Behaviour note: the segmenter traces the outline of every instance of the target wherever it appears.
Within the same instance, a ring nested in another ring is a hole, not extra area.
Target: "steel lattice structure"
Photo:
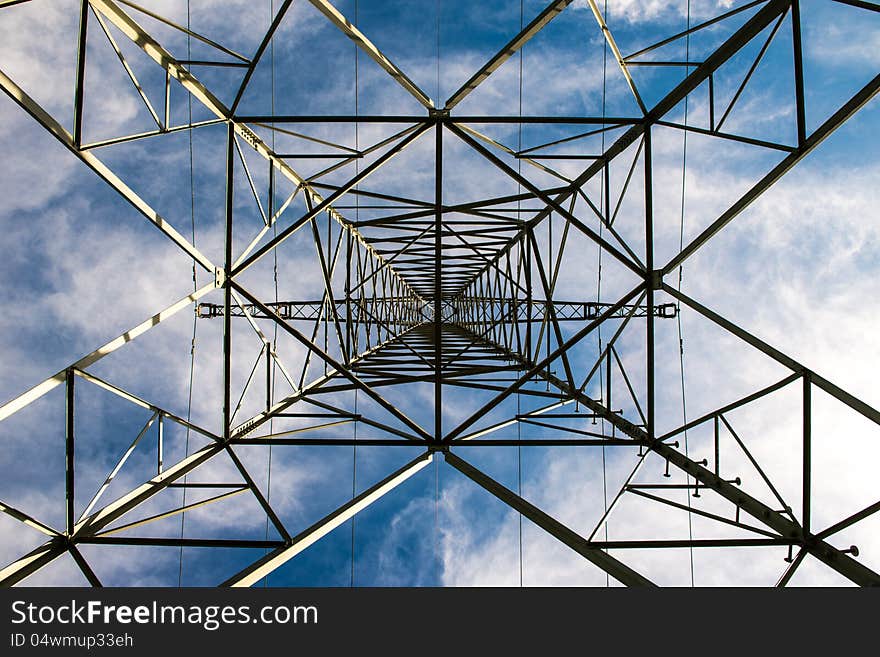
[[[679,267],[877,94],[880,76],[874,77],[813,130],[806,121],[799,0],[745,2],[624,57],[598,3],[589,0],[588,8],[609,55],[610,73],[624,81],[640,111],[631,116],[463,115],[458,106],[567,10],[572,0],[552,1],[440,106],[328,0],[309,2],[424,110],[418,115],[245,113],[241,103],[293,3],[281,1],[256,51],[247,57],[128,0],[82,0],[73,128],[69,130],[1,70],[0,87],[14,102],[193,260],[203,282],[196,290],[0,407],[1,422],[57,388],[66,390],[66,526],[54,528],[26,510],[2,504],[2,512],[46,535],[44,543],[0,571],[0,584],[13,585],[68,553],[93,585],[101,583],[79,548],[85,545],[261,548],[267,553],[221,581],[226,586],[248,586],[259,581],[438,458],[624,585],[653,585],[650,579],[626,562],[627,548],[777,547],[790,555],[777,583],[785,585],[808,554],[858,585],[880,585],[880,575],[858,561],[858,551],[834,544],[835,534],[875,513],[879,502],[824,529],[811,526],[811,394],[819,389],[877,425],[880,412],[680,290],[672,280]],[[657,427],[655,324],[676,318],[680,308],[696,313],[790,371],[779,381],[664,433]],[[748,145],[776,158],[773,167],[668,261],[655,260],[654,136],[660,128],[701,135],[722,144]],[[163,216],[101,158],[102,148],[207,129],[225,129],[224,254],[219,262],[208,257],[183,233],[183,220]],[[220,430],[211,430],[95,375],[92,366],[181,311],[195,309],[200,326],[223,324],[223,343],[215,363],[224,388]],[[590,535],[573,530],[461,456],[463,448],[539,446],[557,449],[614,447],[633,451],[636,465]],[[420,448],[419,455],[300,532],[292,532],[236,451],[259,446],[363,446]],[[788,506],[728,421],[732,412],[788,386],[801,388],[802,508]],[[76,502],[76,392],[82,386],[96,386],[149,412],[151,418],[87,505]],[[150,132],[86,142],[86,39],[106,36],[156,123]],[[790,31],[795,142],[789,144],[721,129],[774,37]],[[738,532],[735,537],[600,541],[599,529],[623,496],[710,519]],[[242,495],[254,498],[278,537],[264,540],[236,537],[147,537],[135,531],[149,523]],[[269,298],[246,278],[293,238],[311,241],[317,258],[310,264],[322,281],[321,297]],[[595,299],[593,280],[557,293],[560,271],[572,266],[566,244],[576,238],[592,245],[633,282],[614,300]],[[462,150],[519,190],[506,195],[451,201],[444,179]],[[150,427],[157,428],[158,462],[153,477],[110,502],[102,495]],[[371,184],[372,176],[415,148],[432,169],[432,197]],[[723,468],[718,449],[727,429],[778,499],[770,505]],[[652,52],[732,20],[737,26],[701,61],[658,61]],[[715,77],[726,64],[754,43],[763,44],[726,111],[716,118]],[[146,27],[158,22],[205,44],[218,56],[214,62],[187,60]],[[509,147],[491,135],[493,127],[513,125],[520,130],[569,129],[577,132],[526,149]],[[131,45],[165,73],[165,98],[151,100],[125,59]],[[163,432],[174,425],[206,439],[203,445],[173,464],[163,463]],[[354,149],[316,136],[324,125],[381,127],[381,137]],[[644,98],[633,72],[644,66],[673,68],[682,75],[652,102]],[[144,517],[148,502],[173,488],[212,488],[213,496]],[[226,66],[243,74],[232,102],[223,102],[198,71]],[[648,457],[685,474],[685,484],[638,484],[633,477]],[[405,413],[392,397],[416,386],[432,387],[430,419]],[[707,425],[714,434],[714,462],[688,457],[680,436]],[[622,200],[638,195],[643,219],[638,240],[623,236],[615,222]],[[710,512],[663,497],[663,486],[722,499],[730,513]],[[627,331],[640,331],[644,371],[628,373],[617,340]],[[219,458],[231,462],[239,478],[234,482],[210,484],[186,479]],[[682,102],[707,91],[710,117],[704,128],[677,120]],[[236,336],[244,328],[261,344],[246,382],[234,373],[235,354],[254,350]],[[170,97],[181,92],[209,118],[176,124]],[[453,422],[443,414],[452,390],[464,390],[480,401]],[[297,434],[357,422],[378,437],[301,436]],[[262,226],[239,228],[236,205],[242,196],[255,198]],[[294,367],[279,354],[272,330],[299,345],[305,357]],[[286,154],[274,139],[294,135],[323,150]],[[334,163],[314,174],[299,173],[292,164],[328,156]],[[248,394],[265,400],[246,420],[236,415]],[[596,355],[582,349],[604,326],[606,339]],[[839,1],[869,15],[880,11],[875,2]],[[356,392],[368,410],[346,407],[337,400]],[[628,172],[622,185],[613,189],[611,167]],[[579,166],[576,176],[563,173],[559,161]],[[512,410],[511,401],[525,397],[528,408]],[[2,11],[28,0],[5,0]],[[274,393],[283,377],[290,391]],[[516,426],[539,432],[523,438]],[[555,219],[556,237],[544,235]],[[251,173],[263,163],[264,178]]]

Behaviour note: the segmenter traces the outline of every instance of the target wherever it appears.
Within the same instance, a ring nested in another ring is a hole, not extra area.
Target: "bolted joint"
[[[450,115],[450,110],[446,108],[432,108],[428,110],[429,117],[436,121],[441,122],[448,119]]]
[[[663,283],[663,270],[655,270],[650,273],[648,282],[650,285],[652,290],[661,290]]]
[[[429,453],[433,455],[435,453],[440,452],[444,454],[449,453],[450,446],[448,444],[436,442],[437,443],[429,443],[427,447]]]
[[[214,284],[216,288],[222,288],[226,281],[226,275],[224,269],[215,266],[214,273]]]

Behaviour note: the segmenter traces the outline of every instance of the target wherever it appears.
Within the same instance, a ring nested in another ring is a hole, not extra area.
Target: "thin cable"
[[[188,133],[189,163],[189,171],[191,194],[191,242],[194,248],[196,245],[195,217],[194,166],[192,126],[192,95],[187,93],[189,126]],[[190,358],[189,387],[186,418],[187,422],[185,437],[185,457],[189,456],[190,423],[192,406],[194,373],[194,362],[197,332],[197,315],[194,311],[192,330]],[[181,513],[180,532],[181,544],[179,550],[178,588],[182,587],[183,557],[183,548],[182,541],[184,537],[186,512]],[[193,291],[198,291],[196,262],[193,261],[192,269]],[[183,482],[181,507],[186,507],[186,484],[187,476],[183,475]],[[191,60],[191,35],[187,33],[187,60]],[[191,15],[190,8],[190,0],[187,0],[187,30],[190,30]],[[170,94],[170,86],[166,93]]]
[[[518,516],[519,571],[519,586],[523,588],[523,519],[521,511]],[[518,115],[522,119],[523,99],[523,72],[524,48],[519,49],[519,78],[518,101]],[[522,445],[517,444],[517,485],[518,495],[522,498]],[[522,150],[522,123],[521,120],[518,124],[518,152]],[[520,0],[520,31],[522,31],[524,23],[524,1]],[[517,417],[521,411],[521,395],[518,388],[517,395]],[[518,175],[521,179],[522,172],[522,160],[517,158]],[[521,422],[517,423],[518,440],[521,440]],[[521,207],[521,201],[517,200],[518,212]],[[521,193],[521,185],[518,181],[518,194]],[[531,267],[530,261],[527,266]]]
[[[681,189],[679,252],[683,251],[684,233],[687,151],[687,130],[683,130],[682,166]],[[683,425],[687,424],[684,363],[684,348],[681,315],[680,301],[676,301],[677,307],[677,326],[680,351],[679,358],[681,381],[682,415]],[[693,543],[693,526],[689,488],[685,489],[687,499],[689,540]],[[695,587],[693,547],[692,544],[689,549],[691,587]],[[688,125],[688,104],[689,96],[685,96],[684,103],[684,127]],[[690,33],[686,37],[686,64],[690,63]],[[680,293],[683,277],[683,265],[679,265],[677,288]],[[683,439],[685,454],[689,458],[688,443],[688,433],[685,429]],[[690,0],[687,1],[687,29],[690,30]],[[690,475],[686,473],[686,483],[690,486]],[[685,72],[689,71],[689,67],[685,66]]]
[[[519,586],[523,587],[523,557],[522,534],[522,513],[519,513],[519,525],[518,529],[519,545]],[[518,495],[522,497],[522,464],[521,451],[522,447],[519,443],[517,446],[518,464],[517,469]],[[519,391],[517,393],[517,417],[521,412],[521,395]],[[521,433],[522,422],[517,422],[517,437],[519,441],[522,438]],[[520,369],[520,377],[522,371]]]
[[[271,115],[275,116],[275,66],[274,39],[269,43],[270,65],[270,103]],[[278,288],[278,250],[273,248],[273,266],[274,300],[277,305],[279,299]],[[268,447],[267,464],[267,503],[271,502],[272,447],[271,442]],[[269,398],[270,406],[274,401],[277,363],[270,356],[271,368]],[[274,216],[274,203],[271,195],[274,194],[274,185],[270,185],[270,196],[268,200],[268,217]],[[277,349],[278,326],[277,322],[273,322],[273,338],[272,343],[273,349]],[[269,25],[274,19],[274,0],[269,0]],[[272,151],[276,152],[276,132],[273,128],[271,132],[271,143]],[[267,514],[265,525],[265,540],[269,540],[269,517]],[[274,433],[274,416],[270,418],[269,427],[270,434]],[[273,221],[273,238],[277,236],[277,223]],[[263,586],[268,588],[269,573],[263,579]],[[270,176],[274,176],[271,161],[270,163]],[[264,553],[268,554],[268,547]]]
[[[607,72],[607,40],[603,40],[602,106],[603,128],[606,115],[606,104],[607,96],[606,92]],[[602,465],[603,499],[604,512],[607,516],[608,506],[607,485],[606,447],[603,442],[601,449]],[[597,302],[601,303],[602,273],[602,246],[597,244]],[[600,199],[605,206],[605,214],[608,218],[610,202],[605,193],[606,185],[603,178],[603,184],[600,190]],[[597,328],[598,352],[602,354],[602,345],[601,322]],[[600,365],[599,370],[600,393],[605,390],[603,373]],[[601,241],[603,236],[604,220],[600,219],[599,226],[599,236]],[[605,130],[601,134],[601,152],[605,152]],[[605,0],[603,7],[603,20],[607,20],[607,0]],[[605,418],[601,417],[601,433],[605,436]],[[604,525],[605,542],[608,542],[608,528],[607,521]],[[606,571],[606,587],[610,587],[610,577]],[[603,170],[603,176],[609,176],[609,171],[606,166]]]
[[[354,390],[354,408],[355,420],[353,424],[352,465],[352,500],[356,495],[357,459],[357,435],[358,423],[357,419],[358,407],[358,388]],[[354,50],[355,92],[354,96],[355,116],[359,116],[359,48],[355,45]],[[354,588],[355,576],[355,516],[351,518],[351,543],[350,548],[351,552],[350,567],[350,587]],[[359,122],[355,120],[355,150],[359,150]],[[355,193],[355,219],[359,222],[359,194]],[[355,9],[354,24],[357,25],[359,14],[359,1],[355,0]],[[355,160],[356,176],[359,175],[359,161]],[[358,248],[357,242],[352,240],[354,248]],[[355,191],[360,187],[356,186]]]

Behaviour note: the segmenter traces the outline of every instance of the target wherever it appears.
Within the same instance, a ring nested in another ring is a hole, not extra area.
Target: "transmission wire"
[[[275,60],[274,37],[269,43],[270,65],[270,113],[274,118],[275,112]],[[267,465],[267,505],[271,500],[271,485],[273,446],[270,442],[268,446]],[[279,300],[278,287],[278,251],[276,247],[273,251],[273,266],[274,300],[277,305]],[[270,405],[274,403],[277,363],[270,355],[271,367],[271,384],[269,394]],[[273,238],[277,236],[277,222],[271,219],[274,214],[273,210],[274,202],[274,185],[270,185],[270,196],[268,200],[268,215],[273,223]],[[278,323],[273,321],[273,332],[272,349],[277,351]],[[269,21],[270,27],[274,17],[274,0],[269,0]],[[276,151],[276,132],[273,128],[271,132],[271,142],[272,152]],[[269,517],[267,514],[265,525],[265,541],[269,540]],[[269,433],[274,434],[274,415],[269,419]],[[263,586],[268,588],[269,573],[263,579]],[[270,162],[270,176],[274,175],[272,167],[275,166]],[[268,547],[264,553],[268,554]]]
[[[517,450],[517,494],[522,498],[522,456],[521,433],[522,421],[517,421],[517,435],[518,439]],[[523,517],[520,511],[518,517],[519,574],[519,586],[523,588]],[[524,47],[519,49],[519,77],[518,100],[518,117],[522,119],[523,107],[523,73]],[[524,1],[520,0],[520,32],[522,32],[524,23]],[[522,151],[522,120],[518,124],[518,151]],[[519,387],[517,393],[517,417],[521,411],[521,395]],[[521,179],[522,171],[522,158],[517,158],[518,175]],[[521,200],[517,200],[518,215],[521,208]],[[522,186],[518,181],[518,196],[521,192]],[[531,268],[531,261],[526,265]],[[531,318],[527,317],[527,323]]]
[[[606,115],[606,105],[607,95],[606,91],[607,73],[607,39],[603,39],[602,105],[603,129]],[[605,516],[608,510],[607,485],[606,448],[604,441],[601,447],[602,463],[603,501]],[[597,302],[601,303],[602,248],[601,244],[597,244]],[[610,172],[607,166],[603,169],[603,182],[600,192],[600,198],[605,204],[606,221],[609,214],[610,201],[605,193],[606,186],[604,178],[608,176]],[[597,328],[598,350],[600,355],[602,352],[602,345],[601,322]],[[600,395],[605,389],[603,372],[600,364],[599,371]],[[604,220],[600,218],[599,227],[599,239],[603,238]],[[605,133],[604,129],[601,134],[601,151],[605,151]],[[604,1],[603,8],[603,21],[607,19],[607,0]],[[601,417],[601,434],[605,436],[605,418]],[[608,526],[606,521],[604,527],[605,540],[608,541]],[[610,577],[606,571],[606,587],[610,587]],[[610,346],[608,356],[610,359]]]
[[[192,94],[187,94],[189,128],[188,133],[189,171],[191,194],[191,242],[194,248],[196,244],[195,217],[194,166],[192,126]],[[185,457],[189,456],[190,423],[191,417],[194,374],[194,363],[198,321],[197,310],[193,315],[190,360],[189,383],[186,420],[187,424],[185,435]],[[184,537],[186,512],[181,512],[180,533],[181,544],[179,548],[178,589],[182,586],[183,559],[183,546],[182,542]],[[187,0],[187,60],[191,60],[191,37],[189,31],[191,27],[191,14],[190,0]],[[193,261],[192,268],[193,291],[197,292],[197,270],[195,261]],[[181,506],[186,507],[186,488],[187,474],[183,478],[182,501]],[[166,91],[170,96],[170,85]]]
[[[681,317],[681,302],[676,299],[677,311],[677,328],[679,343],[679,357],[683,424],[687,425],[687,413],[685,389],[684,356],[684,347]],[[685,209],[686,197],[687,132],[686,128],[683,133],[681,190],[679,252],[683,251]],[[691,587],[695,587],[694,566],[693,535],[693,516],[691,512],[691,499],[690,488],[685,488],[688,510],[689,552]],[[683,265],[680,263],[678,270],[677,290],[681,291],[683,275]],[[689,95],[686,95],[684,101],[684,126],[687,127],[688,121],[688,105]],[[690,33],[686,37],[686,64],[690,64]],[[683,439],[685,456],[689,458],[688,443],[688,433],[685,428]],[[691,18],[690,14],[691,2],[687,1],[687,29],[690,29]],[[686,472],[686,484],[690,485],[690,475]],[[689,71],[689,66],[685,66],[685,76]]]
[[[358,387],[354,389],[354,411],[355,417],[353,426],[352,463],[352,500],[356,495],[357,459],[357,435],[358,423],[357,419],[358,407]],[[354,93],[355,117],[359,117],[359,48],[355,44],[354,49],[355,95]],[[355,523],[356,517],[354,514],[351,519],[351,531],[350,588],[354,588],[355,574],[355,549],[356,545],[355,534]],[[355,121],[355,150],[359,150],[359,121]],[[360,195],[355,193],[355,213],[356,221],[359,221],[359,203]],[[359,1],[355,0],[354,17],[354,24],[357,25],[359,16]],[[356,177],[359,174],[359,160],[355,160]],[[351,240],[354,248],[358,248],[356,240]],[[359,190],[359,185],[355,185],[355,191]],[[352,318],[348,318],[350,323]]]

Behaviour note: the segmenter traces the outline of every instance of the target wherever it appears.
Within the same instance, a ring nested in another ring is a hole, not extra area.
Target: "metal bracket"
[[[663,283],[663,276],[664,272],[658,269],[651,272],[649,282],[651,289],[656,290],[662,289]]]

